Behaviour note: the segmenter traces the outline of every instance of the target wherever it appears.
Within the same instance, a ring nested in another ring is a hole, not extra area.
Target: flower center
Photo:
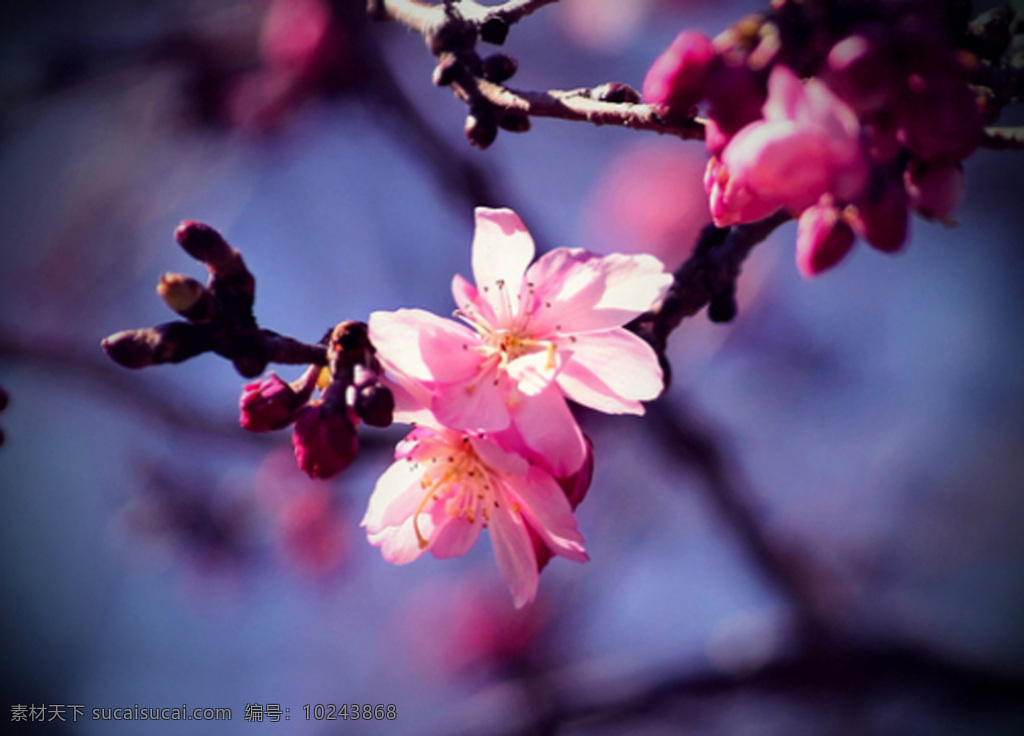
[[[485,528],[489,519],[489,506],[498,507],[499,503],[495,497],[492,474],[475,453],[468,438],[464,437],[459,447],[448,447],[448,454],[437,454],[421,461],[425,468],[420,484],[425,493],[413,516],[413,528],[420,548],[426,548],[429,543],[419,527],[419,517],[433,503],[445,502],[445,511],[448,516],[459,517],[472,524],[478,516],[483,518]]]

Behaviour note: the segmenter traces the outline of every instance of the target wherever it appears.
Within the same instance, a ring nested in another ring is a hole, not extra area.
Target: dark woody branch
[[[102,346],[112,360],[125,367],[138,368],[165,363],[178,363],[205,352],[212,351],[230,360],[241,375],[251,377],[261,374],[269,363],[327,365],[327,348],[322,345],[312,345],[259,327],[252,311],[255,292],[255,280],[245,265],[240,253],[229,245],[217,231],[205,224],[186,221],[175,232],[176,239],[184,250],[208,267],[209,279],[205,286],[185,276],[169,273],[161,279],[157,291],[170,308],[188,320],[166,323],[152,327],[119,332],[103,340]]]
[[[591,89],[537,92],[514,90],[502,84],[516,72],[516,61],[502,53],[482,59],[475,48],[478,40],[499,44],[504,41],[509,26],[537,8],[549,4],[553,0],[513,0],[500,6],[486,7],[474,2],[457,2],[429,5],[413,0],[376,0],[369,3],[370,14],[377,18],[393,20],[423,35],[431,51],[439,60],[432,79],[437,86],[450,86],[456,96],[469,106],[465,133],[474,147],[485,148],[493,142],[500,127],[515,133],[529,130],[531,117],[542,117],[652,131],[691,140],[704,140],[704,125],[695,119],[667,119],[657,106],[640,104],[640,94],[625,84],[610,83]]]
[[[736,314],[735,285],[743,263],[755,246],[764,240],[778,227],[791,218],[787,212],[780,212],[759,222],[719,229],[713,225],[706,226],[700,236],[692,254],[674,273],[674,280],[662,302],[651,311],[641,315],[628,324],[627,328],[646,340],[660,356],[664,355],[668,337],[684,318],[695,315],[707,305],[709,309],[709,318],[717,322],[730,322]]]

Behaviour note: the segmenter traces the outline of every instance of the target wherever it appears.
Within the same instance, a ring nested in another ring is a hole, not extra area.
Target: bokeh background
[[[288,435],[250,436],[236,426],[241,379],[226,362],[208,354],[179,366],[128,372],[105,359],[98,342],[109,333],[171,318],[153,289],[163,271],[202,274],[171,238],[180,219],[208,221],[242,251],[257,280],[257,317],[269,328],[314,342],[334,323],[405,305],[447,312],[451,274],[468,273],[473,204],[508,205],[520,212],[541,246],[654,252],[675,267],[708,217],[700,181],[706,155],[701,144],[543,119],[526,135],[503,133],[487,152],[475,151],[462,138],[464,106],[429,82],[432,59],[419,38],[394,25],[364,22],[357,1],[323,5],[316,0],[70,3],[8,2],[0,12],[0,382],[11,398],[0,418],[0,594],[3,731],[78,734],[212,733],[210,724],[91,721],[92,707],[232,707],[216,733],[356,733],[1017,734],[1024,723],[1024,403],[1022,317],[1022,154],[980,151],[967,162],[968,191],[953,228],[916,221],[907,251],[893,258],[860,246],[839,269],[809,283],[793,265],[794,226],[785,226],[754,252],[740,283],[740,316],[728,326],[690,319],[671,338],[674,384],[646,419],[580,416],[597,449],[596,479],[578,515],[593,561],[583,566],[556,559],[543,574],[537,604],[514,613],[486,539],[463,559],[388,566],[357,528],[368,496],[402,430],[366,431],[362,461],[333,482],[310,482],[293,466]],[[639,86],[648,65],[683,26],[714,33],[761,4],[750,1],[563,0],[514,27],[505,49],[519,60],[519,89],[569,88],[617,80]],[[397,721],[366,723],[307,721],[302,707],[317,704],[396,704]],[[87,717],[73,725],[8,722],[11,705],[83,704]],[[246,702],[289,707],[289,722],[245,723]]]

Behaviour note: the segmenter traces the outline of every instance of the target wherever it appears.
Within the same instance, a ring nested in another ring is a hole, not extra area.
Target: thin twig
[[[702,232],[691,256],[675,271],[673,283],[664,299],[655,309],[636,318],[627,327],[650,343],[659,355],[664,355],[668,337],[684,318],[695,315],[706,306],[719,300],[718,313],[711,316],[717,321],[729,321],[735,314],[733,291],[743,263],[752,250],[782,224],[791,219],[789,213],[781,212],[758,222],[722,229],[709,225]]]
[[[484,99],[502,112],[588,123],[598,126],[608,125],[673,135],[685,140],[704,140],[704,123],[695,119],[671,122],[662,117],[657,106],[625,102],[610,102],[595,98],[595,89],[583,88],[566,91],[554,90],[543,92],[519,91],[482,79],[475,79],[469,86],[459,82],[452,85],[458,96],[466,102]]]
[[[1024,126],[1014,126],[1012,127],[994,127],[986,128],[984,137],[980,145],[985,148],[997,150],[1024,150]]]

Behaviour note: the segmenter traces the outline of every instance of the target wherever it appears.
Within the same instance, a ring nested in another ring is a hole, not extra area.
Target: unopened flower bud
[[[329,411],[321,404],[310,404],[300,410],[296,419],[293,434],[293,445],[298,466],[311,477],[325,479],[333,476],[345,469],[352,463],[358,452],[358,438],[352,422],[346,413]]]
[[[356,413],[366,424],[377,427],[387,427],[392,423],[395,403],[392,393],[388,388],[377,383],[371,383],[358,387],[351,387],[354,391],[353,408]]]
[[[465,122],[465,134],[470,143],[476,148],[485,149],[491,145],[496,138],[498,130],[497,122],[492,111],[487,106],[477,106],[472,108]]]
[[[591,93],[591,97],[596,100],[614,103],[626,103],[633,104],[641,102],[641,94],[630,86],[620,82],[608,82],[593,89]]]
[[[531,122],[529,116],[513,113],[508,113],[501,115],[497,124],[503,129],[511,132],[518,133],[528,132],[531,128]]]
[[[101,345],[110,358],[122,366],[135,369],[163,363],[178,363],[213,348],[209,333],[203,327],[182,322],[173,322],[142,329],[121,331],[104,339]]]
[[[865,35],[853,35],[844,39],[831,48],[827,61],[827,82],[833,91],[858,112],[874,111],[884,106],[889,100],[892,93],[890,66],[878,42]]]
[[[806,278],[813,278],[839,263],[853,247],[856,235],[849,224],[844,220],[840,211],[830,203],[823,202],[806,209],[799,218],[796,246],[796,262],[799,272]]]
[[[232,363],[237,372],[244,378],[253,378],[261,374],[265,371],[269,361],[265,358],[254,354],[244,354],[233,359]]]
[[[942,220],[948,217],[959,204],[964,194],[964,177],[960,163],[940,162],[931,163],[914,161],[907,168],[904,173],[904,183],[909,199],[911,208],[928,219]]]
[[[234,256],[234,249],[229,246],[220,233],[209,225],[193,221],[183,221],[175,231],[175,237],[180,246],[190,255],[201,262],[216,266],[232,260]]]
[[[496,45],[502,45],[507,37],[509,30],[508,24],[503,20],[499,18],[491,18],[484,23],[480,29],[480,36],[482,40],[488,43]]]
[[[857,203],[851,212],[850,222],[857,234],[875,248],[884,252],[894,252],[899,250],[906,240],[908,231],[908,197],[901,181],[891,181],[887,180],[880,189]]]
[[[442,87],[450,85],[454,81],[457,71],[457,60],[454,54],[448,52],[440,54],[438,62],[432,73],[432,83],[436,86]]]
[[[712,322],[722,324],[732,321],[736,316],[738,309],[735,298],[735,289],[728,289],[713,296],[708,305],[707,315]]]
[[[255,432],[264,432],[282,429],[293,421],[301,405],[300,398],[290,385],[272,372],[267,378],[247,384],[243,389],[239,404],[240,408],[240,423],[243,428]]]
[[[197,280],[180,274],[170,273],[165,273],[161,278],[157,286],[157,292],[170,309],[189,318],[198,320],[209,315],[193,315],[193,311],[201,302],[206,294],[205,287]],[[209,302],[206,306],[213,306]],[[198,311],[210,311],[201,309]]]
[[[518,67],[515,59],[507,54],[499,53],[484,58],[482,62],[481,75],[488,80],[497,83],[503,82],[511,78],[516,72]]]
[[[700,32],[687,30],[679,34],[669,47],[651,66],[644,80],[642,94],[643,100],[648,103],[666,107],[672,116],[687,116],[690,110],[703,96],[718,57],[710,39]]]

